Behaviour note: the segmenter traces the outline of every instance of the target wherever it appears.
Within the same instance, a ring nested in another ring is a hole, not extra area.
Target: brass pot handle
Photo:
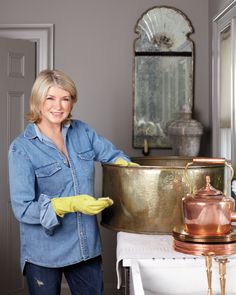
[[[193,187],[191,184],[191,180],[190,182],[189,178],[187,174],[187,171],[188,167],[194,164],[211,164],[209,165],[218,164],[223,164],[229,168],[231,173],[231,176],[229,180],[227,185],[226,186],[224,193],[226,194],[226,188],[231,185],[231,181],[233,180],[234,174],[234,170],[231,164],[226,159],[222,158],[202,158],[198,157],[200,158],[194,158],[193,157],[192,162],[187,163],[187,164],[185,167],[185,177],[190,186],[190,190],[191,194],[193,191]]]

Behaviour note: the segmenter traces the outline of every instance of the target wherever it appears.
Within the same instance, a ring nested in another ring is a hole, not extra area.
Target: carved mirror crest
[[[137,22],[135,28],[135,32],[139,35],[134,41],[133,97],[133,148],[143,148],[146,142],[150,148],[171,148],[167,132],[167,126],[173,120],[178,118],[183,105],[188,102],[192,108],[193,102],[194,43],[188,36],[194,31],[189,18],[178,9],[165,6],[161,6],[152,8],[145,12]]]

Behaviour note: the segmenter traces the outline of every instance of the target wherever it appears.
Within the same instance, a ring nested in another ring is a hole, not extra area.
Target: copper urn
[[[231,229],[231,222],[236,220],[236,212],[234,212],[235,202],[233,198],[224,194],[220,191],[215,189],[210,182],[210,176],[206,176],[206,185],[195,193],[186,195],[182,200],[183,204],[183,213],[185,230],[188,234],[192,235],[201,236],[223,236],[230,233]]]

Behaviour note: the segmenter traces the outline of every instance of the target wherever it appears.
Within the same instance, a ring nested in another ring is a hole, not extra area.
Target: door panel
[[[8,180],[8,166],[7,155],[10,142],[24,129],[25,123],[24,116],[28,109],[30,92],[35,78],[35,43],[30,41],[0,38],[0,101],[1,105],[0,112],[0,185],[0,263],[1,267],[0,274],[1,278],[0,283],[1,294],[15,294],[19,295],[28,294],[26,288],[24,280],[20,268],[19,247],[19,225],[13,216],[10,202]]]

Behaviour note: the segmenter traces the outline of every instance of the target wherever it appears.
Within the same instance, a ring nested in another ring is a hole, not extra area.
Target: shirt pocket
[[[53,163],[48,165],[40,167],[35,170],[35,173],[37,180],[38,189],[41,194],[44,194],[52,197],[55,196],[59,196],[62,192],[64,188],[64,179],[61,165],[58,163]]]
[[[81,176],[84,177],[91,179],[94,179],[94,164],[95,154],[93,150],[89,150],[87,151],[81,152],[77,154],[78,160],[79,162],[78,169]]]

